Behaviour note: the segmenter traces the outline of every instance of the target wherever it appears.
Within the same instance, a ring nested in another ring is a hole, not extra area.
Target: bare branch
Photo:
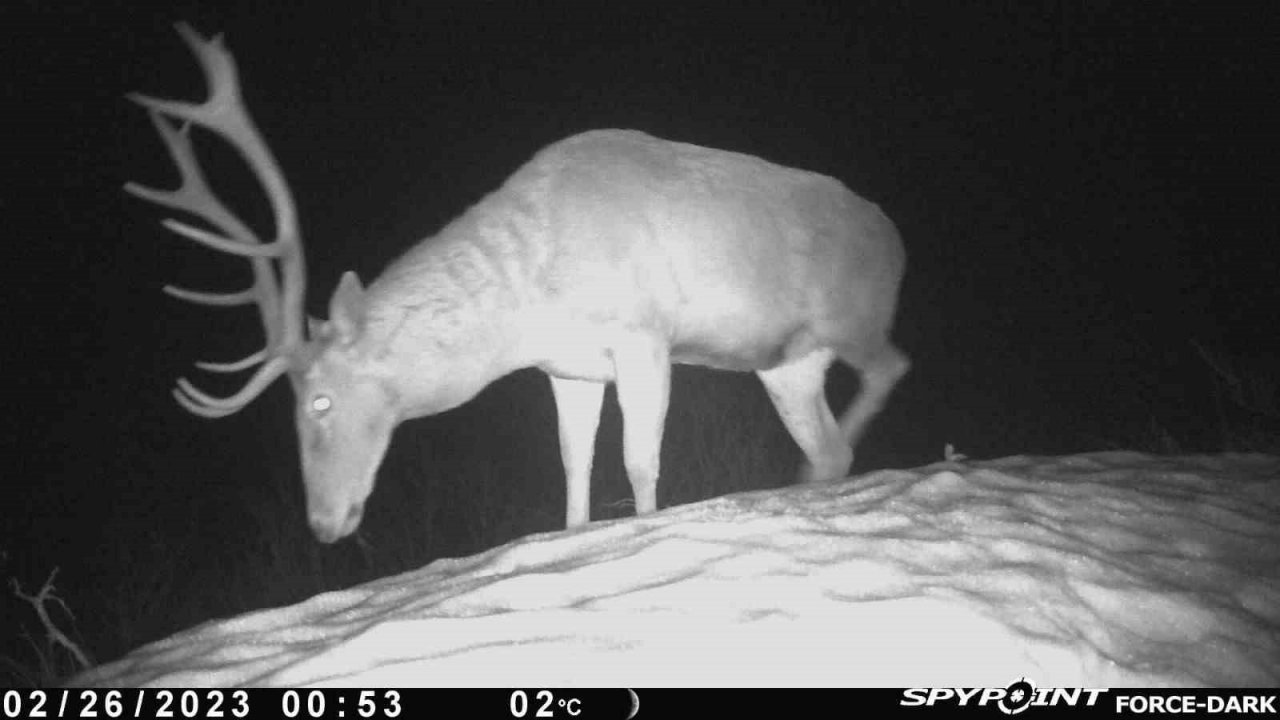
[[[74,621],[75,617],[63,600],[55,595],[54,580],[60,568],[55,567],[39,591],[34,596],[23,592],[17,578],[11,578],[12,593],[17,597],[31,604],[46,631],[47,641],[51,646],[61,646],[71,654],[83,671],[93,665],[87,653],[61,631],[49,614],[46,602],[56,603]]]

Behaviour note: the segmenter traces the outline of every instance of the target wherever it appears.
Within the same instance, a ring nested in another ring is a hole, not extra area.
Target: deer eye
[[[310,402],[310,407],[312,414],[318,417],[323,416],[331,409],[333,404],[332,400],[329,396],[321,394],[313,397]]]

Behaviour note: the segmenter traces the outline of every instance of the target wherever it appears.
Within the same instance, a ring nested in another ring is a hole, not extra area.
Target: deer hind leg
[[[622,414],[624,463],[633,492],[637,516],[647,514],[657,509],[656,490],[660,467],[660,455],[665,419],[668,410],[671,371],[669,349],[661,343],[647,338],[635,338],[620,344],[613,351],[617,395]]]
[[[835,357],[834,351],[824,348],[779,366],[757,373],[788,431],[807,458],[808,463],[801,473],[801,481],[823,481],[843,478],[852,463],[853,453],[833,415],[825,397],[825,373]]]
[[[847,348],[840,353],[841,359],[859,371],[862,386],[857,397],[839,418],[840,431],[847,445],[851,448],[856,447],[871,420],[880,412],[888,396],[898,382],[910,370],[910,361],[903,353],[890,343],[884,341],[873,353]]]
[[[561,452],[566,478],[566,528],[573,528],[585,525],[589,520],[590,483],[594,454],[594,445],[600,419],[605,383],[561,378],[551,376],[551,384],[557,408]]]

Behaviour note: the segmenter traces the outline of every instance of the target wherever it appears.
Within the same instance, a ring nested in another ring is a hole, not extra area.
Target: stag
[[[858,440],[910,363],[888,339],[906,258],[896,227],[878,208],[831,177],[776,165],[752,156],[676,142],[629,130],[595,130],[570,137],[543,148],[499,187],[427,240],[414,245],[367,288],[348,270],[331,297],[327,322],[304,322],[305,266],[297,213],[283,173],[243,104],[235,61],[218,36],[206,40],[184,23],[176,28],[203,68],[210,95],[198,103],[129,95],[147,110],[181,178],[176,191],[126,184],[129,194],[202,220],[199,226],[170,218],[162,223],[183,238],[251,261],[254,284],[243,292],[223,294],[164,287],[169,295],[206,306],[258,305],[266,338],[266,348],[237,362],[196,364],[213,373],[258,369],[231,397],[213,397],[182,377],[173,394],[193,414],[214,419],[236,413],[283,374],[291,380],[310,527],[318,540],[329,544],[356,531],[393,429],[402,421],[446,411],[468,401],[491,382],[520,368],[537,367],[549,376],[556,406],[566,485],[566,526],[573,528],[589,521],[589,484],[604,387],[613,381],[623,417],[623,455],[638,515],[655,511],[660,452],[673,362],[756,373],[807,462],[801,477],[818,482],[847,474]],[[275,235],[263,240],[210,190],[189,139],[192,125],[219,135],[241,155],[270,200]],[[860,372],[861,392],[837,421],[824,397],[825,374],[837,358]]]

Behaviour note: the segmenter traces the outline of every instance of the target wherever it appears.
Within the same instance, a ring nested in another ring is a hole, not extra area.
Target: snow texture
[[[1056,458],[1020,456],[985,462],[945,462],[910,471],[881,471],[841,482],[733,495],[634,518],[524,538],[472,557],[437,561],[424,568],[280,608],[202,624],[77,677],[77,685],[118,686],[1005,686],[1023,676],[1043,686],[1280,685],[1280,458],[1256,455],[1166,457],[1110,452]]]

